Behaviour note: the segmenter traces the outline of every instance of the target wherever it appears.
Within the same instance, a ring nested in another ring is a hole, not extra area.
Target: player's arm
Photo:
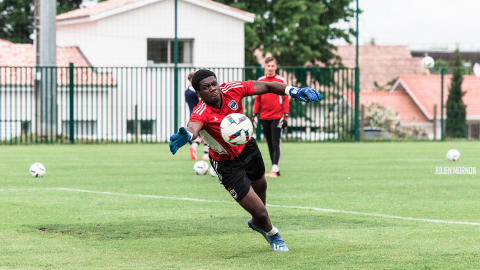
[[[194,140],[198,137],[199,133],[199,132],[203,127],[202,123],[198,122],[188,122],[186,129],[185,127],[181,127],[178,132],[170,137],[170,145],[169,143],[170,151],[174,154],[175,154],[179,148],[180,148],[187,143],[187,142],[191,144],[193,140]]]
[[[288,85],[286,83],[274,82],[253,81],[254,91],[253,95],[260,95],[264,94],[271,93],[279,95],[288,95],[292,97],[296,100],[299,100],[305,102],[313,101],[317,102],[322,99],[321,94],[316,90],[312,88],[299,88]]]
[[[199,131],[202,130],[203,126],[201,122],[189,122],[187,125],[186,130],[191,133],[191,141],[195,140],[199,135]]]

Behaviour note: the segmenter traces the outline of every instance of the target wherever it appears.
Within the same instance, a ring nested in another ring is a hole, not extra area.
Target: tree
[[[16,43],[34,43],[30,36],[33,32],[33,22],[34,0],[0,0],[0,39],[4,39]],[[57,14],[65,13],[72,10],[78,9],[82,0],[57,0]]]
[[[303,66],[308,62],[315,64],[316,60],[328,66],[339,64],[341,59],[334,54],[335,46],[328,41],[335,39],[340,39],[350,43],[350,34],[355,35],[354,29],[343,30],[332,25],[342,20],[347,21],[355,15],[355,10],[348,6],[354,0],[298,0],[294,1],[288,0],[215,0],[215,1],[256,14],[254,22],[245,25],[245,65],[254,66],[257,62],[253,54],[256,49],[261,49],[263,53],[270,52],[276,57],[282,66]]]
[[[33,0],[4,0],[0,2],[0,39],[4,39],[16,43],[33,43],[29,36],[33,31]]]
[[[453,65],[453,74],[446,106],[447,112],[446,124],[446,128],[445,132],[447,137],[454,138],[464,138],[466,134],[465,130],[466,122],[466,106],[462,99],[465,94],[466,93],[462,91],[461,87],[463,80],[463,74],[464,70],[463,68],[461,54],[459,50],[457,49],[454,54]]]

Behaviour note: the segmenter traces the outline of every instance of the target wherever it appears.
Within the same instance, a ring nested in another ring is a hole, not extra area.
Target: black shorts
[[[241,201],[248,193],[250,189],[250,182],[261,179],[265,173],[265,167],[261,153],[255,140],[252,138],[246,145],[239,156],[232,160],[224,161],[215,161],[210,156],[210,163],[217,173],[221,184],[231,195],[237,202]]]

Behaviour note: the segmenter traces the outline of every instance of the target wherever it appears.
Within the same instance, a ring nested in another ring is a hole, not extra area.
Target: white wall
[[[97,22],[89,22],[87,23],[76,24],[68,25],[57,25],[57,46],[78,46],[89,62],[94,66],[99,66],[95,61],[99,58],[99,53],[97,49]]]
[[[99,20],[95,23],[83,23],[71,25],[61,25],[57,27],[57,44],[62,46],[69,45],[78,45],[93,66],[147,66],[147,38],[174,38],[174,0],[165,0],[153,4]],[[194,39],[193,65],[197,67],[244,67],[244,22],[238,19],[188,3],[178,0],[178,38]]]

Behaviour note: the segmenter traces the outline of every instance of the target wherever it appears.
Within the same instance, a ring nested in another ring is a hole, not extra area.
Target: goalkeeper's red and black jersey
[[[253,113],[258,114],[260,109],[260,119],[265,120],[272,120],[281,119],[284,113],[287,114],[289,113],[289,100],[288,96],[281,96],[270,93],[265,94],[256,96],[255,99]],[[259,78],[258,81],[273,82],[277,82],[286,83],[286,80],[282,77],[278,75],[274,75],[273,77],[268,77],[264,76]]]
[[[223,140],[220,129],[220,124],[224,117],[232,113],[238,113],[243,114],[242,99],[246,96],[252,96],[254,92],[253,81],[246,81],[244,82],[231,82],[220,85],[220,90],[222,98],[222,107],[219,109],[209,106],[202,101],[193,109],[189,122],[201,122],[204,128],[200,131],[200,135],[209,147],[209,153],[212,158],[217,161],[233,160],[234,158],[239,156],[246,145],[233,146]]]

